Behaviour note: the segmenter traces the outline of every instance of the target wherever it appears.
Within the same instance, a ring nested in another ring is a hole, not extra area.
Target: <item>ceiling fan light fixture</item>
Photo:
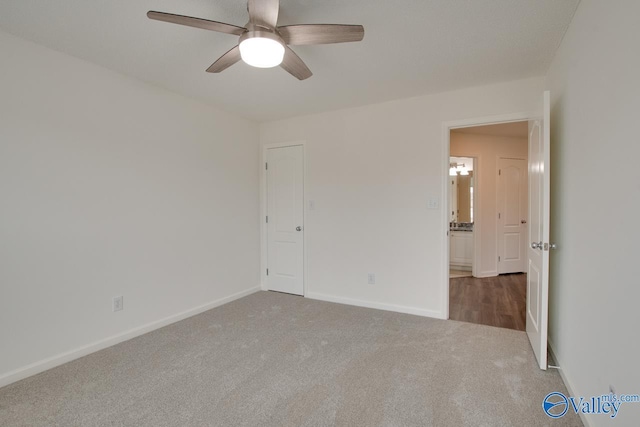
[[[238,44],[219,57],[206,71],[210,73],[220,73],[241,60],[254,67],[268,68],[280,65],[284,70],[299,80],[305,80],[314,75],[304,62],[289,46],[329,44],[361,41],[365,35],[363,25],[323,24],[306,24],[278,26],[280,0],[247,0],[248,23],[243,27],[200,18],[155,11],[149,11],[147,15],[149,19],[198,28],[233,35],[240,37]]]
[[[275,67],[281,64],[284,57],[285,49],[283,41],[275,34],[265,31],[250,31],[243,34],[240,39],[239,47],[242,60],[249,65],[258,68],[270,68]]]

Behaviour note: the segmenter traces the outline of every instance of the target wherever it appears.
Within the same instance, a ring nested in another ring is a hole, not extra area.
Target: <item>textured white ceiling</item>
[[[220,74],[210,74],[203,71],[217,58],[237,43],[237,37],[147,19],[146,12],[152,10],[188,15],[244,26],[247,20],[245,0],[1,0],[0,5],[0,29],[32,41],[160,86],[254,120],[263,121],[366,104],[477,85],[544,75],[580,0],[281,0],[279,24],[314,23],[362,24],[365,28],[364,42],[332,45],[293,47],[315,75],[306,81],[299,81],[281,69],[254,69],[241,62]]]

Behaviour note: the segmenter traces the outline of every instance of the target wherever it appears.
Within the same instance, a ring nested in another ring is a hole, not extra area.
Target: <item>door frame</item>
[[[447,178],[449,173],[450,153],[450,136],[451,130],[470,127],[524,121],[528,121],[538,119],[542,113],[528,112],[523,112],[519,113],[515,113],[442,122],[442,157],[441,162],[443,169],[441,176]],[[450,260],[449,253],[449,208],[448,204],[449,192],[448,179],[443,179],[442,193],[444,202],[441,208],[441,222],[443,231],[442,248],[442,268],[444,273],[441,288],[442,293],[441,310],[444,319],[449,319],[449,264]],[[474,214],[474,240],[473,273],[475,274],[480,265],[479,260],[480,252],[479,247],[481,243],[479,237],[482,225],[479,221],[476,223]],[[481,202],[479,198],[473,202],[479,213]],[[478,187],[478,194],[483,190]],[[480,159],[477,159],[477,163],[480,163]]]
[[[303,240],[303,298],[307,295],[308,291],[307,286],[307,237],[306,233],[307,227],[307,203],[306,194],[307,172],[306,141],[292,141],[290,142],[272,143],[262,145],[259,168],[260,168],[260,216],[259,220],[260,228],[260,287],[263,291],[267,291],[267,277],[266,273],[268,256],[268,239],[266,223],[267,209],[267,172],[265,166],[267,155],[269,149],[290,147],[295,146],[301,146],[303,153],[303,228],[304,235]]]

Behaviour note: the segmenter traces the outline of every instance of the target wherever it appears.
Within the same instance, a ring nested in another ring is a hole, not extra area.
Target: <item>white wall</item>
[[[476,270],[476,277],[489,277],[498,275],[497,256],[498,258],[497,235],[497,179],[498,161],[499,157],[527,159],[528,155],[528,138],[468,134],[452,131],[450,142],[450,156],[458,156],[475,157],[477,161],[477,169],[474,174],[477,185],[474,195],[477,199],[478,211],[475,216],[482,226],[475,229],[476,249],[479,253],[475,259],[479,261]]]
[[[0,204],[0,385],[115,341],[107,338],[252,289],[259,285],[259,166],[258,125],[99,67],[0,32]],[[124,312],[111,312],[112,296],[124,295]],[[89,344],[89,349],[72,352]]]
[[[306,212],[305,234],[307,257],[306,294],[311,297],[384,308],[438,317],[444,316],[443,287],[446,279],[444,241],[448,227],[444,193],[448,171],[448,149],[443,142],[443,122],[495,115],[536,111],[543,88],[543,79],[530,79],[469,89],[266,123],[260,126],[260,139],[262,144],[296,141],[306,141],[306,168],[305,199],[315,201],[315,210]],[[427,209],[428,197],[436,197],[441,205],[437,210]],[[376,272],[377,284],[367,285],[367,272]]]
[[[588,396],[606,393],[612,383],[618,393],[640,393],[640,315],[638,309],[640,286],[636,269],[640,253],[638,243],[640,239],[637,216],[640,211],[640,181],[635,161],[640,155],[637,126],[640,109],[640,56],[638,52],[640,4],[637,0],[619,0],[610,2],[582,0],[549,71],[548,82],[552,96],[552,239],[559,244],[551,259],[550,302],[550,336],[564,374],[576,394]],[[592,425],[637,425],[640,418],[640,404],[629,404],[620,410],[619,418],[613,421],[604,416],[589,416]]]

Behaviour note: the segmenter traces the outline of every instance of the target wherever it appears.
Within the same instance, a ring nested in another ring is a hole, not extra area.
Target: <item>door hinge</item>
[[[501,169],[499,169],[499,176],[501,176]]]
[[[265,170],[268,170],[268,163],[265,163]]]
[[[501,258],[502,257],[498,256],[498,262],[501,262]]]
[[[269,274],[269,270],[267,267],[266,272],[267,277]]]
[[[501,219],[501,213],[498,213],[498,219]]]
[[[268,216],[266,216],[266,223],[268,223]]]

